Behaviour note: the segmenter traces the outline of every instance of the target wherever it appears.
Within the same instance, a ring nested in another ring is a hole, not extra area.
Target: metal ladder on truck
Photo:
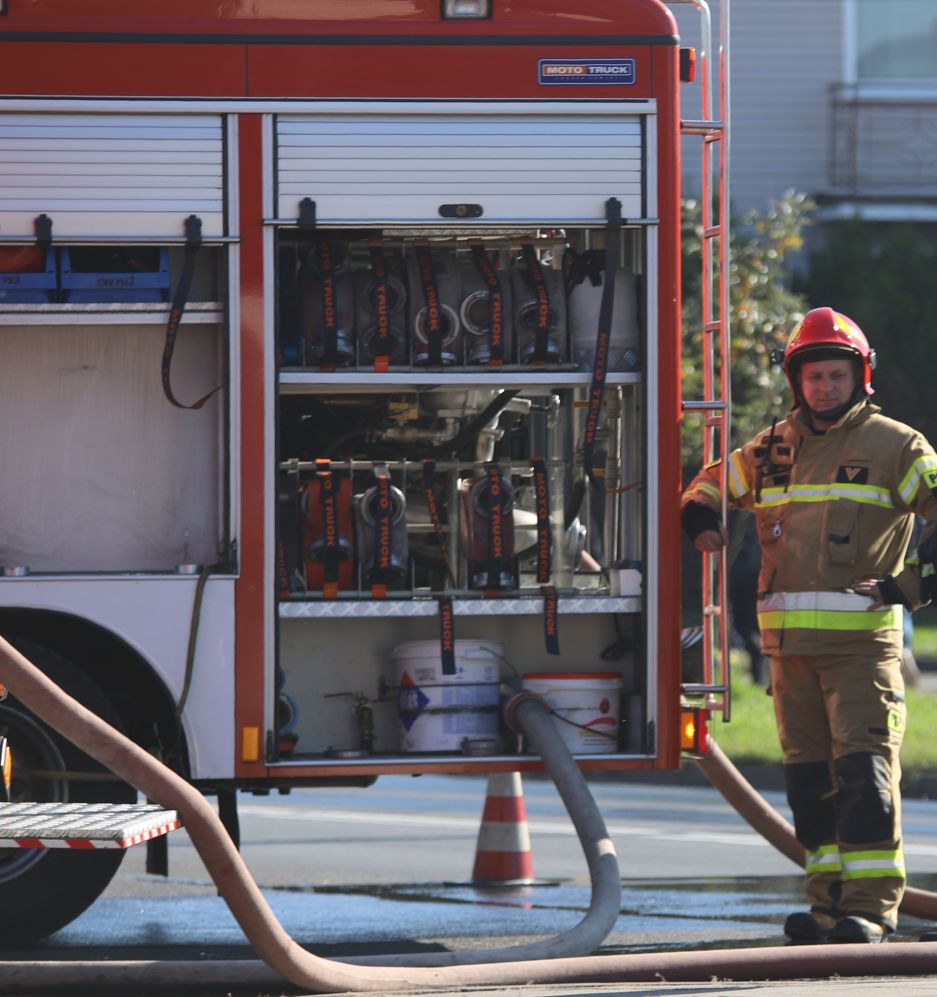
[[[727,522],[727,473],[729,449],[730,374],[729,331],[730,314],[728,277],[729,253],[728,201],[729,105],[729,0],[719,0],[718,48],[713,52],[713,25],[707,0],[667,0],[671,6],[684,5],[695,7],[699,15],[698,85],[700,117],[681,120],[681,135],[701,138],[700,202],[701,206],[701,314],[703,398],[681,402],[684,413],[699,413],[703,420],[703,463],[721,460],[722,521]],[[699,682],[683,682],[682,693],[689,704],[702,702],[708,708],[721,708],[723,720],[729,721],[731,709],[729,658],[729,611],[727,599],[728,561],[725,547],[715,554],[703,554],[702,577],[702,676]],[[686,642],[697,636],[691,627]]]

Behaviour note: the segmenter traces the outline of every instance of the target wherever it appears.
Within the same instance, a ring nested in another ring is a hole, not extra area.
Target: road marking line
[[[390,812],[298,807],[292,808],[271,808],[243,803],[239,808],[240,815],[276,820],[298,821],[314,825],[316,821],[330,821],[398,826],[413,826],[458,829],[476,832],[480,825],[480,817],[404,814]],[[658,840],[711,842],[733,847],[740,846],[767,847],[768,843],[752,832],[728,831],[724,832],[668,831],[658,826],[611,823],[606,826],[610,834],[619,838],[638,837]],[[575,837],[575,832],[571,824],[565,822],[528,819],[528,829],[535,834]]]

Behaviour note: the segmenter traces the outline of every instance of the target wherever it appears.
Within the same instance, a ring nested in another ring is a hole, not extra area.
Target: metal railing
[[[937,89],[913,89],[906,87],[840,83],[832,86],[830,93],[832,126],[829,168],[830,181],[836,193],[858,196],[893,195],[908,197],[937,197],[937,172],[933,169],[937,156]]]

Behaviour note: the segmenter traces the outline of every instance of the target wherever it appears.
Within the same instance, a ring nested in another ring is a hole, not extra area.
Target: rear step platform
[[[154,804],[70,803],[46,802],[42,803],[0,803],[0,847],[96,849],[109,848],[126,848],[166,834],[182,825],[177,813]]]

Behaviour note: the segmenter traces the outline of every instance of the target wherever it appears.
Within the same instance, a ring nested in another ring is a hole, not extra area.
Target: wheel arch
[[[177,722],[175,701],[167,686],[146,657],[124,639],[107,628],[80,616],[56,610],[12,608],[0,608],[0,634],[8,638],[21,637],[45,646],[70,661],[88,677],[110,701],[125,727],[125,733],[138,744],[161,757],[172,750],[172,766],[187,778],[190,771],[188,745],[184,727]]]

